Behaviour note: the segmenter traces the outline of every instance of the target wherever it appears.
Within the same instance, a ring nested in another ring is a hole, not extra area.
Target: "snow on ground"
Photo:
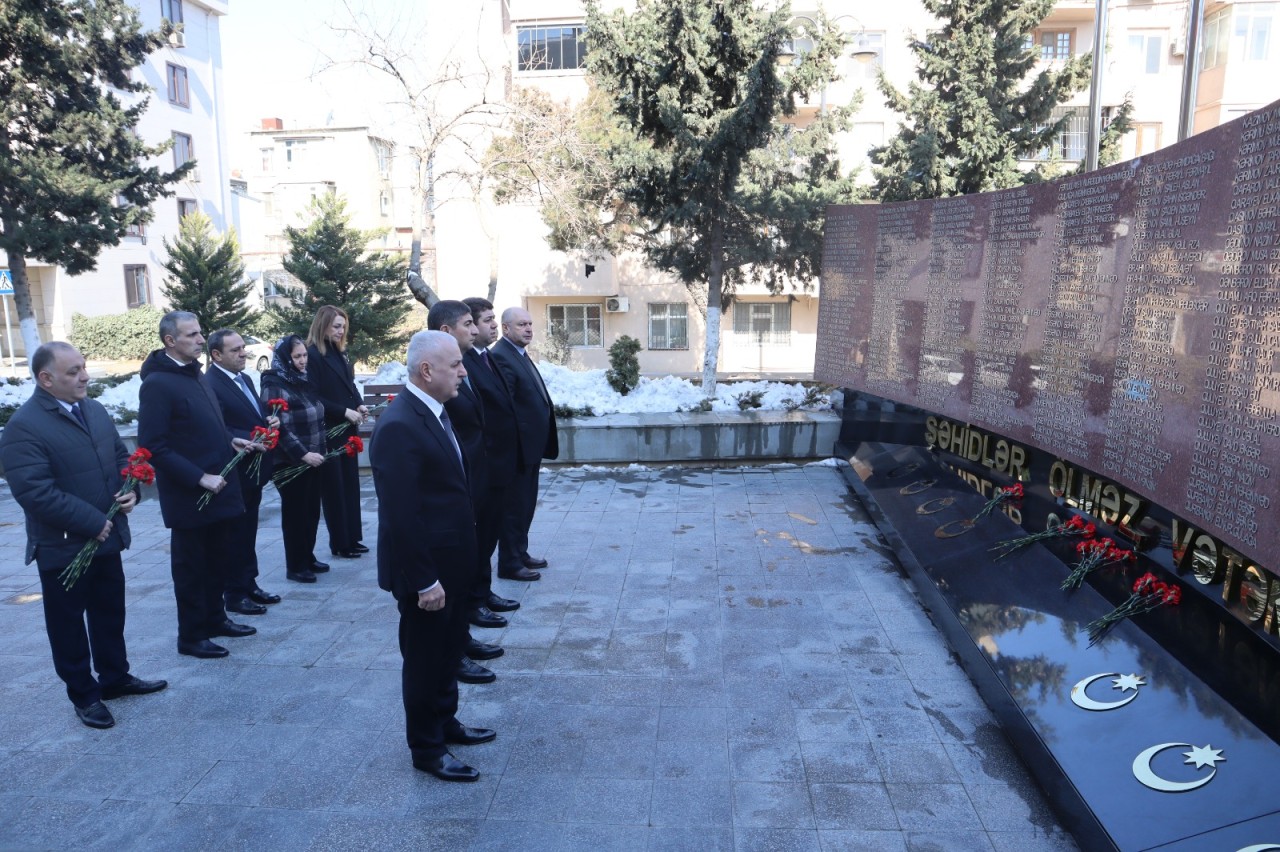
[[[619,413],[661,413],[697,410],[703,399],[702,388],[686,379],[667,376],[641,379],[639,386],[626,396],[620,395],[607,384],[604,370],[576,371],[550,363],[539,363],[539,367],[552,397],[557,403],[580,409],[589,407],[595,415]],[[806,387],[795,383],[760,381],[719,382],[711,411],[739,411],[738,398],[745,394],[760,392],[760,410],[779,410],[799,407],[806,394]],[[135,375],[127,381],[104,390],[97,400],[118,416],[125,410],[137,412],[141,378]],[[361,384],[404,384],[408,376],[404,364],[393,362],[385,365],[373,377],[356,380]],[[19,385],[0,384],[0,406],[18,406],[30,396],[35,386],[30,378]],[[830,406],[830,396],[821,393],[814,404],[804,405],[805,410],[824,409]],[[250,369],[245,372],[261,387],[258,373]]]

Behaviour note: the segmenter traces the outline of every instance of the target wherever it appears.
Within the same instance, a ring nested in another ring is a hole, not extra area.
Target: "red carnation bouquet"
[[[1079,559],[1068,576],[1061,585],[1062,590],[1079,589],[1088,573],[1108,565],[1128,561],[1136,561],[1136,553],[1132,550],[1119,549],[1111,538],[1087,539],[1078,543],[1076,547]]]
[[[355,457],[365,448],[362,439],[358,436],[350,436],[343,445],[327,452],[324,456],[325,461],[344,455]],[[279,488],[297,478],[312,467],[304,463],[300,463],[280,470],[272,477],[272,481]]]
[[[1023,486],[1020,481],[1007,488],[997,488],[994,494],[979,513],[973,518],[973,522],[977,522],[988,515],[1004,502],[1023,499],[1025,495]]]
[[[272,398],[267,400],[267,405],[271,410],[270,415],[278,416],[281,412],[285,412],[289,410],[289,405],[286,399],[280,398]]]
[[[998,543],[990,549],[1000,551],[993,560],[998,560],[1010,555],[1036,542],[1054,538],[1067,537],[1080,537],[1087,540],[1096,537],[1096,526],[1092,523],[1087,523],[1077,515],[1065,522],[1051,525],[1043,531],[1026,536],[1007,540]]]
[[[250,443],[240,450],[236,454],[224,467],[219,474],[225,479],[228,475],[247,454],[254,453],[255,457],[248,471],[256,476],[257,469],[260,465],[262,452],[272,449],[278,444],[279,434],[278,430],[256,427],[251,431]],[[197,504],[198,511],[203,510],[212,500],[214,492],[206,490],[200,497]],[[271,400],[269,404],[277,402],[283,403],[287,411],[287,404],[282,400]],[[266,442],[273,434],[275,438],[270,443]]]
[[[149,485],[155,482],[155,469],[148,463],[153,454],[144,448],[140,447],[128,457],[127,465],[120,471],[125,480],[115,497],[121,497],[134,490],[139,483]],[[91,538],[81,549],[75,558],[58,576],[66,590],[70,590],[95,556],[100,544],[96,538]],[[113,501],[106,513],[106,520],[110,520],[120,511],[120,503]]]
[[[1135,582],[1130,597],[1109,613],[1087,625],[1085,629],[1088,633],[1090,646],[1096,644],[1117,624],[1126,618],[1148,612],[1166,604],[1175,606],[1180,603],[1181,595],[1180,586],[1159,581],[1152,572],[1146,572]]]

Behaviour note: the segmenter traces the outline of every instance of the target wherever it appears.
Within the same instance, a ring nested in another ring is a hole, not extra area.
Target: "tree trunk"
[[[409,266],[407,274],[407,285],[411,295],[428,309],[439,301],[439,297],[421,274],[422,250],[424,223],[424,211],[426,204],[426,162],[420,158],[417,163],[417,178],[414,184],[412,198],[411,250]]]
[[[13,284],[14,300],[26,357],[29,364],[36,350],[41,344],[36,317],[34,311],[25,256],[21,253],[9,249],[7,256]],[[6,225],[6,231],[12,230]]]
[[[708,295],[706,313],[706,330],[703,372],[703,389],[704,397],[710,399],[715,397],[716,389],[716,378],[720,340],[724,265],[724,227],[722,217],[716,216],[710,236],[710,266],[708,280]]]

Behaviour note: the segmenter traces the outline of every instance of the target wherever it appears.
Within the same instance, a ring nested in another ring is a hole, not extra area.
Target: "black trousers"
[[[336,463],[338,460],[331,460],[318,468],[310,469],[279,489],[281,500],[281,523],[287,572],[309,571],[316,560],[314,552],[321,510],[321,492],[319,487],[323,468]]]
[[[110,686],[126,678],[129,670],[123,633],[125,622],[125,588],[121,557],[117,554],[96,556],[70,590],[64,589],[57,576],[67,565],[48,565],[38,559],[45,622],[56,673],[64,681],[69,699],[78,707],[87,707],[101,699],[100,684]]]
[[[345,454],[325,463],[321,468],[321,488],[323,510],[331,552],[348,551],[363,540],[363,532],[360,505],[359,467],[357,458]],[[341,436],[337,444],[330,443],[331,448],[345,442],[345,436]]]
[[[465,605],[446,595],[446,606],[441,610],[428,612],[418,608],[416,598],[396,601],[400,612],[399,642],[402,659],[402,695],[405,712],[407,744],[415,761],[434,759],[444,754],[447,749],[444,739],[446,731],[459,725],[456,717],[458,706],[457,668],[461,658],[463,637],[466,628]]]
[[[171,530],[171,570],[177,607],[179,640],[196,641],[210,638],[217,626],[226,620],[223,596],[226,569],[233,557],[232,536],[237,518],[228,518],[200,527]]]
[[[507,500],[507,488],[503,486],[489,488],[484,499],[478,502],[475,508],[478,554],[472,598],[472,607],[482,606],[487,600],[492,589],[492,558],[497,547]]]
[[[514,571],[521,567],[528,556],[528,535],[536,509],[540,468],[535,466],[528,470],[518,473],[507,490],[498,543],[499,558],[498,567],[499,572]]]
[[[262,488],[242,475],[240,480],[246,512],[234,520],[231,535],[232,558],[227,567],[225,581],[225,599],[228,603],[247,596],[257,585],[259,570],[256,547]]]

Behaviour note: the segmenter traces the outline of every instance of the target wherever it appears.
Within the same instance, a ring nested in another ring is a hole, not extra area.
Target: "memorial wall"
[[[1012,190],[930,201],[831,207],[826,226],[815,377],[821,381],[903,402],[933,412],[930,442],[954,449],[983,429],[1055,458],[1062,477],[1090,476],[1115,492],[1114,505],[1122,509],[1126,495],[1159,504],[1184,525],[1212,536],[1273,574],[1280,569],[1280,200],[1280,108],[1280,102],[1151,155],[1091,173]],[[1137,526],[1142,513],[1116,510],[1108,522]]]

